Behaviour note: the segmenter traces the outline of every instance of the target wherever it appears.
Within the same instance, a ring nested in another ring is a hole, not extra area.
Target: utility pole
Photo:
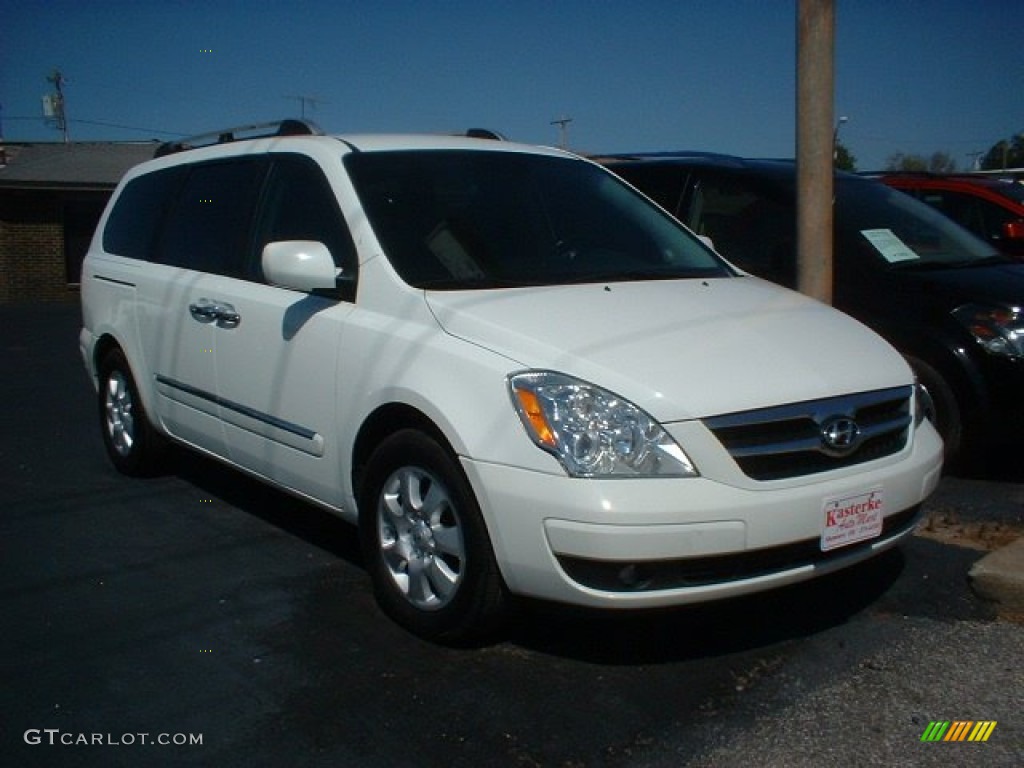
[[[798,0],[797,101],[797,234],[798,290],[825,303],[831,303],[833,287],[833,221],[834,158],[839,125],[833,128],[834,52],[834,0]]]
[[[840,116],[836,122],[834,127],[832,144],[833,146],[833,159],[834,163],[838,159],[839,135],[840,127],[849,120],[848,116]]]
[[[559,125],[560,137],[560,148],[564,150],[567,148],[567,125],[573,121],[573,118],[563,116],[562,118],[550,121],[550,125]]]
[[[306,107],[308,103],[312,111],[316,110],[318,104],[327,103],[322,99],[313,96],[305,95],[297,95],[286,97],[286,98],[299,100],[300,104],[301,119],[305,119],[306,115]]]
[[[64,144],[69,143],[69,135],[65,110],[65,102],[62,87],[66,80],[59,69],[55,69],[47,79],[47,81],[53,84],[56,90],[56,94],[50,97],[51,101],[50,106],[52,111],[52,115],[46,115],[53,118],[56,122],[56,126],[58,130],[62,131]]]

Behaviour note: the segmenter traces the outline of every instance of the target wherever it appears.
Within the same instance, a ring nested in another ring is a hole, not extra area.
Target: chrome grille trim
[[[712,431],[747,476],[757,480],[775,480],[817,473],[865,462],[897,453],[906,446],[913,420],[911,385],[715,416],[703,420],[704,425]],[[823,427],[837,417],[854,421],[858,430],[848,446],[829,446],[823,437]]]

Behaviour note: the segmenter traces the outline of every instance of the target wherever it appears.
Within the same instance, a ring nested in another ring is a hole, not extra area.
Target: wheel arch
[[[351,479],[353,496],[357,503],[361,493],[362,482],[367,464],[375,449],[390,436],[405,429],[415,429],[427,434],[455,458],[457,454],[442,430],[429,416],[419,409],[406,403],[393,402],[379,406],[363,421],[353,444],[351,464]]]
[[[94,376],[98,375],[101,364],[103,360],[112,350],[117,349],[124,353],[124,346],[111,334],[107,333],[100,336],[93,346],[91,364],[92,371]],[[132,365],[129,359],[129,365]]]
[[[98,385],[101,366],[104,359],[111,351],[119,350],[129,368],[144,409],[149,416],[150,424],[164,434],[164,429],[153,409],[154,394],[151,380],[140,377],[138,369],[132,357],[128,351],[129,347],[113,334],[106,331],[99,336],[93,346],[90,360],[91,372],[94,380]]]

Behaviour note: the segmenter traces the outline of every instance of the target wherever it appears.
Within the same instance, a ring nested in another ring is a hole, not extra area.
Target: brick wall
[[[65,255],[64,226],[64,205],[62,193],[55,191],[43,191],[1,190],[0,195],[0,303],[52,301],[78,301],[78,285],[69,285]]]

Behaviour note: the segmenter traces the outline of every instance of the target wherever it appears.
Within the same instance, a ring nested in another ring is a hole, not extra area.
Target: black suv
[[[880,182],[838,172],[835,179],[834,305],[876,330],[905,355],[935,401],[937,425],[947,444],[947,463],[963,465],[984,457],[987,450],[1015,438],[1024,421],[1024,264],[1016,263],[930,207]],[[796,216],[795,163],[783,160],[754,160],[704,153],[658,153],[595,158],[655,200],[698,234],[709,236],[721,254],[748,272],[789,287],[796,286]],[[822,365],[857,365],[857,360],[829,360]]]

